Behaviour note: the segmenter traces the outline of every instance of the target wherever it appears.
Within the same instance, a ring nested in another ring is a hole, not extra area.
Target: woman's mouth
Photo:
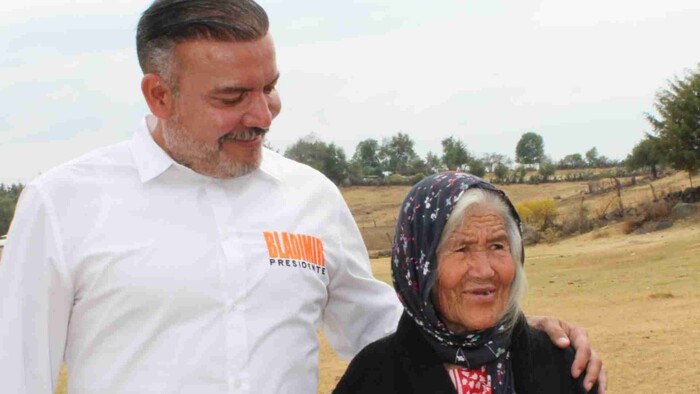
[[[473,288],[463,292],[466,295],[470,298],[476,301],[485,302],[491,301],[495,298],[496,288],[491,286],[487,287]]]

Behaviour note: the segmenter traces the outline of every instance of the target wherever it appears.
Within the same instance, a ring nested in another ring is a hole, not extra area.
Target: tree
[[[456,170],[461,169],[470,162],[471,158],[463,141],[457,137],[451,136],[444,139],[441,142],[443,148],[442,163],[450,170]]]
[[[365,139],[367,140],[360,141],[356,147],[355,151],[352,158],[352,163],[358,163],[364,175],[368,175],[375,176],[381,174],[381,166],[379,158],[379,154],[380,146],[378,141],[374,139]]]
[[[585,153],[586,161],[589,167],[595,167],[597,166],[599,161],[598,152],[596,147],[594,147]]]
[[[292,145],[285,150],[284,156],[291,159],[308,165],[320,171],[322,169],[323,157],[328,146],[318,138],[315,134],[311,133],[299,139]]]
[[[505,179],[507,179],[506,178],[508,174],[508,167],[503,163],[498,162],[500,163],[497,163],[494,169],[494,176],[495,174],[497,180],[501,181]]]
[[[407,173],[411,175],[420,174],[424,176],[429,172],[429,168],[424,160],[417,156],[412,159],[408,166],[408,170]]]
[[[434,153],[429,151],[426,156],[426,160],[425,161],[427,169],[429,174],[437,173],[442,167],[441,159],[435,154]]]
[[[651,171],[653,179],[657,179],[657,166],[662,162],[662,155],[659,149],[659,139],[652,136],[648,136],[636,145],[627,157],[625,161],[626,167],[631,170],[645,167],[649,167]]]
[[[348,165],[345,155],[341,148],[332,143],[329,145],[322,141],[314,134],[310,134],[297,140],[297,142],[288,148],[285,152],[285,156],[291,159],[308,165],[316,169],[321,172],[337,185],[341,184],[347,177]]]
[[[659,117],[647,113],[647,119],[651,124],[655,133],[659,138],[659,147],[664,151],[667,162],[675,169],[687,171],[692,188],[692,177],[700,168],[700,64],[697,70],[688,72],[684,78],[676,78],[668,82],[668,86],[657,93],[654,105]]]
[[[522,135],[516,147],[516,161],[521,164],[530,165],[538,163],[542,161],[544,157],[544,143],[541,136],[533,132],[529,132]]]
[[[409,175],[409,165],[417,156],[414,150],[414,141],[406,134],[400,132],[393,136],[389,139],[385,139],[382,143],[379,153],[379,158],[383,169],[385,170],[404,175]]]
[[[362,166],[357,162],[352,161],[348,163],[347,173],[348,181],[353,185],[363,184],[365,180],[364,177]]]
[[[502,163],[507,166],[513,161],[505,155],[496,153],[487,153],[483,154],[481,159],[486,167],[488,172],[494,172],[497,164]]]
[[[519,166],[513,171],[514,182],[523,183],[527,174],[528,170],[523,166]]]
[[[567,155],[559,161],[558,166],[561,169],[578,169],[586,167],[586,163],[581,154],[576,152],[575,154],[571,154]]]
[[[347,179],[348,165],[345,154],[341,147],[340,147],[332,143],[327,146],[327,152],[324,158],[323,168],[322,172],[337,185],[339,185]]]
[[[552,160],[547,158],[540,163],[538,174],[542,177],[544,182],[547,182],[551,176],[552,177],[555,174],[556,170],[556,166],[552,161]]]
[[[596,167],[605,168],[613,167],[619,164],[619,162],[613,159],[609,159],[608,157],[604,155],[600,155],[597,160]]]
[[[486,167],[482,160],[476,159],[472,159],[469,163],[469,172],[473,175],[477,176],[478,177],[484,177],[484,176],[486,172]]]
[[[20,184],[15,184],[8,186],[0,183],[0,235],[4,235],[8,232],[10,224],[13,218],[17,202],[24,186]]]

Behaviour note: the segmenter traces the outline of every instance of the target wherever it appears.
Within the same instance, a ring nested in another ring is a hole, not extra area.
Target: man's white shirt
[[[247,176],[225,180],[208,178],[174,162],[153,140],[148,129],[154,120],[148,117],[130,141],[107,147],[55,168],[28,185],[20,200],[0,265],[0,391],[20,394],[53,393],[62,359],[68,364],[70,393],[316,393],[318,378],[318,329],[322,327],[330,344],[341,357],[350,358],[368,343],[394,331],[402,309],[392,288],[372,278],[367,253],[356,225],[337,187],[317,171],[264,149],[261,167]]]

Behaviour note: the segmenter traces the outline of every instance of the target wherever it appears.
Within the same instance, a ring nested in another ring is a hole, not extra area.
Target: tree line
[[[522,135],[515,149],[515,160],[499,153],[488,153],[477,157],[458,136],[450,136],[441,141],[442,151],[438,153],[430,152],[423,158],[416,154],[414,142],[408,134],[400,132],[384,140],[368,139],[359,142],[352,156],[348,159],[342,149],[333,143],[328,144],[312,134],[298,140],[284,152],[285,156],[309,165],[322,172],[337,184],[402,184],[415,183],[426,175],[445,170],[464,170],[482,177],[488,172],[493,174],[493,182],[523,182],[528,169],[537,169],[535,181],[548,181],[558,169],[580,169],[623,166],[629,170],[648,168],[653,177],[657,176],[658,166],[666,166],[687,172],[692,187],[692,176],[700,170],[700,66],[668,81],[666,86],[657,92],[653,105],[656,112],[645,115],[652,128],[621,163],[599,154],[597,148],[593,147],[583,153],[572,153],[555,162],[545,154],[543,137],[533,131]],[[6,185],[0,184],[0,235],[7,233],[20,194],[23,188],[22,184]],[[575,175],[569,180],[582,180]]]
[[[349,160],[342,149],[333,143],[328,144],[314,134],[300,138],[283,153],[286,157],[309,165],[322,172],[338,185],[414,183],[426,175],[447,170],[463,170],[482,177],[488,172],[493,174],[493,182],[524,182],[526,173],[535,168],[537,172],[530,181],[543,182],[550,181],[558,169],[580,169],[620,167],[630,171],[647,168],[656,179],[658,166],[666,165],[678,170],[687,171],[692,185],[692,177],[700,168],[700,68],[675,78],[656,94],[654,105],[657,115],[647,113],[646,117],[652,128],[623,161],[618,161],[600,154],[595,146],[582,153],[571,153],[556,162],[546,155],[542,136],[534,132],[527,132],[522,135],[515,148],[515,159],[499,153],[488,153],[478,156],[472,153],[462,139],[457,136],[451,136],[441,140],[442,152],[429,152],[423,159],[415,152],[413,140],[408,134],[401,132],[380,141],[371,138],[359,142]]]
[[[506,155],[495,153],[488,153],[478,156],[471,152],[463,140],[455,135],[441,140],[441,153],[428,152],[423,159],[415,151],[415,142],[408,134],[399,132],[394,135],[381,141],[369,138],[359,142],[352,156],[348,159],[343,150],[333,143],[327,144],[314,134],[300,138],[284,152],[286,157],[309,165],[322,172],[337,184],[384,184],[401,183],[400,179],[407,183],[433,173],[450,170],[463,170],[482,177],[488,172],[493,174],[497,182],[516,182],[532,169],[538,169],[540,177],[545,181],[558,169],[582,169],[620,166],[621,162],[599,155],[595,146],[585,153],[585,157],[578,153],[570,155],[555,163],[544,154],[544,143],[541,136],[533,132],[523,134],[515,150],[515,161]]]

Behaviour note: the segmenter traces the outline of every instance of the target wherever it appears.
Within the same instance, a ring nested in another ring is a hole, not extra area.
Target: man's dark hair
[[[173,76],[169,75],[172,51],[175,44],[195,40],[238,41],[252,41],[263,37],[267,34],[269,23],[267,14],[258,4],[251,0],[156,0],[142,15],[138,23],[136,39],[138,60],[144,74],[153,72],[158,73],[167,80]]]

